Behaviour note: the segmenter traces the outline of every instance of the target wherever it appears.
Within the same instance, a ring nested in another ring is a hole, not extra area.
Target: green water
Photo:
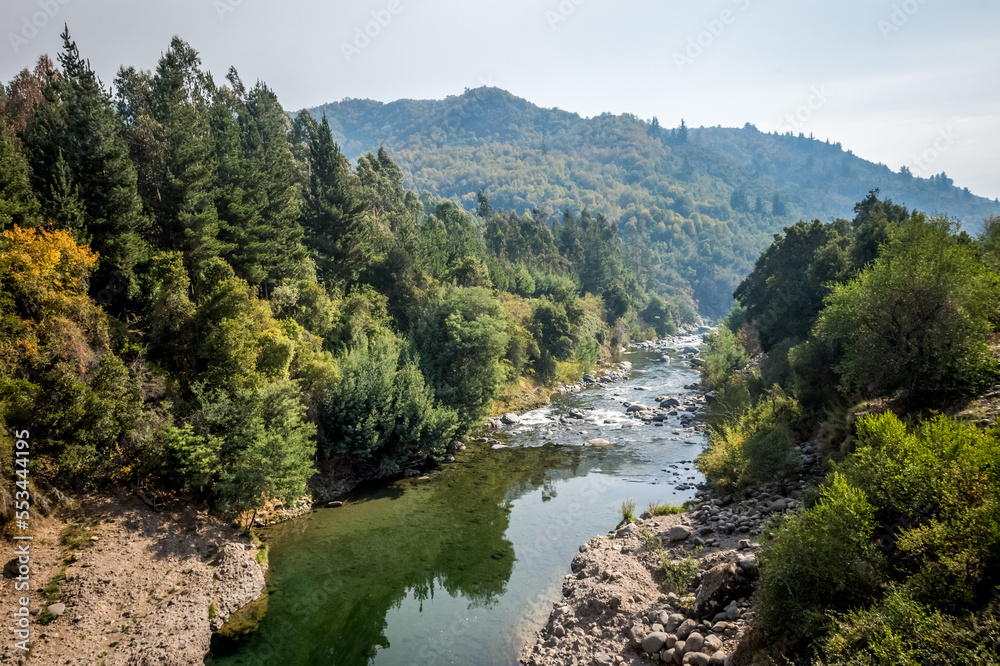
[[[674,489],[677,483],[695,475],[677,462],[692,459],[701,448],[701,437],[673,425],[627,427],[622,400],[649,401],[657,394],[684,395],[682,386],[696,377],[689,369],[655,362],[656,354],[631,354],[636,369],[632,382],[607,390],[594,390],[561,398],[548,407],[525,416],[523,424],[507,434],[511,448],[495,451],[472,447],[455,463],[431,474],[429,481],[406,480],[358,491],[341,508],[320,510],[268,530],[270,563],[268,611],[258,631],[235,649],[208,659],[210,665],[318,665],[347,666],[403,664],[513,664],[526,638],[541,625],[560,593],[562,579],[579,544],[616,526],[621,500],[632,496],[642,508],[649,500],[681,502],[693,493]],[[592,423],[572,429],[554,425],[550,417],[577,407],[591,409]],[[612,449],[582,447],[585,440],[600,436],[617,443]],[[634,390],[639,384],[653,389],[652,394]]]

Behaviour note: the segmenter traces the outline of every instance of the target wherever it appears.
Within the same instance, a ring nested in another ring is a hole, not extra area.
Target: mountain
[[[307,110],[318,120],[325,115],[344,154],[352,158],[385,145],[404,172],[406,187],[459,201],[470,210],[478,207],[476,193],[482,189],[496,209],[553,213],[586,209],[617,221],[623,243],[629,244],[636,271],[660,292],[687,291],[697,300],[704,315],[719,316],[729,308],[732,290],[776,232],[799,219],[853,218],[853,206],[875,188],[898,204],[931,213],[940,212],[958,219],[975,232],[985,216],[1000,213],[1000,204],[955,186],[945,174],[921,179],[860,158],[838,144],[792,134],[762,133],[749,124],[742,128],[664,128],[630,114],[586,117],[558,109],[544,109],[498,88],[483,87],[441,100],[400,100],[393,103],[348,99]]]

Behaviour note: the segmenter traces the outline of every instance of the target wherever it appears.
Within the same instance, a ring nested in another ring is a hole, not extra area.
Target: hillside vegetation
[[[226,513],[256,509],[267,498],[296,499],[319,468],[345,481],[387,477],[440,460],[453,440],[480,426],[504,391],[578,378],[630,339],[661,336],[698,317],[689,299],[662,297],[642,286],[614,222],[597,212],[568,212],[553,219],[494,211],[486,195],[478,198],[476,215],[445,199],[404,190],[402,172],[384,148],[351,164],[336,145],[328,124],[303,113],[291,120],[266,84],[246,86],[232,69],[222,82],[201,68],[197,51],[175,37],[152,72],[121,67],[111,93],[99,81],[66,32],[57,65],[45,56],[3,88],[0,115],[0,471],[10,479],[16,432],[29,431],[31,485],[36,508],[65,490],[91,491],[113,484],[186,492]],[[6,523],[13,515],[12,495],[2,490],[0,514]]]
[[[932,212],[944,212],[977,229],[985,216],[1000,213],[1000,205],[954,186],[945,173],[927,179],[862,160],[837,144],[800,135],[762,133],[749,124],[742,128],[663,128],[655,118],[648,122],[628,114],[587,118],[557,109],[543,109],[497,88],[480,88],[441,100],[402,100],[390,103],[350,99],[309,109],[318,122],[325,116],[345,154],[352,159],[381,144],[392,152],[408,187],[451,199],[474,211],[478,205],[476,194],[482,190],[496,208],[532,214],[591,211],[616,223],[642,286],[661,293],[692,294],[703,314],[721,318],[732,305],[731,293],[775,233],[799,219],[850,218],[852,206],[875,187],[904,206]]]
[[[804,510],[777,523],[762,544],[759,587],[754,598],[756,632],[743,642],[736,663],[887,664],[1000,664],[1000,429],[997,425],[1000,305],[1000,223],[991,217],[981,235],[971,236],[944,217],[927,217],[871,194],[856,206],[854,220],[792,225],[776,238],[735,292],[739,302],[707,344],[703,378],[714,392],[710,444],[697,463],[720,493],[753,493],[756,485],[777,482],[795,486],[803,470],[794,443],[811,439],[821,447],[826,474],[804,490]]]

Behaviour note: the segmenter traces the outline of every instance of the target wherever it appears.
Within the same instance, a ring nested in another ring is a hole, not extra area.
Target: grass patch
[[[211,602],[208,611],[208,619],[210,619],[211,620],[215,618],[217,613],[216,608],[214,602]]]
[[[634,521],[634,514],[636,506],[636,502],[633,498],[629,498],[622,501],[620,508],[623,523],[626,523]]]
[[[262,564],[268,561],[269,551],[269,546],[266,542],[260,548],[257,554],[255,559],[258,564]]]
[[[60,584],[66,577],[67,565],[63,565],[57,574],[52,577],[43,589],[43,591],[49,604],[58,602],[61,596],[61,589]]]
[[[91,543],[90,539],[95,535],[92,529],[100,519],[88,519],[81,516],[74,519],[68,527],[63,535],[62,541],[65,546],[72,550],[78,550],[83,548]]]
[[[684,513],[685,509],[674,505],[664,504],[658,504],[655,502],[651,502],[648,506],[648,511],[651,516],[666,516]]]
[[[658,557],[660,561],[659,569],[664,575],[664,579],[661,585],[668,592],[673,592],[677,594],[686,594],[698,568],[698,562],[695,558],[702,549],[698,548],[689,553],[682,559],[676,563],[672,561],[669,551],[663,547],[661,539],[644,528],[640,532],[640,538],[646,547]]]

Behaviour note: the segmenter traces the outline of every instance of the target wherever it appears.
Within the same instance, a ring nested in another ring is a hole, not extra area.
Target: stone
[[[685,621],[684,615],[678,613],[674,613],[668,616],[668,621],[664,625],[666,633],[673,633],[681,623]]]
[[[708,666],[710,659],[709,655],[704,654],[700,652],[690,652],[685,654],[682,663],[692,666]]]
[[[509,448],[507,446],[499,443],[491,445],[491,450],[497,450]]]
[[[660,402],[660,408],[667,409],[678,407],[681,405],[680,401],[675,398],[669,398]]]
[[[520,418],[517,414],[511,413],[505,413],[501,418],[501,422],[506,425],[515,425],[520,423]]]
[[[685,652],[685,641],[677,641],[675,644],[673,658],[675,663],[678,664],[682,663],[683,656]]]
[[[640,624],[635,624],[628,631],[630,646],[637,649],[641,647],[646,634],[644,627]]]
[[[66,611],[66,607],[65,603],[56,603],[51,605],[47,609],[48,613],[52,615],[57,617],[63,615]]]
[[[19,567],[20,565],[17,556],[6,563],[3,568],[3,577],[11,579],[16,578],[19,574]]]
[[[697,617],[710,617],[726,606],[732,600],[744,595],[750,590],[747,579],[739,575],[736,565],[732,563],[723,563],[712,568],[704,574],[696,595],[693,611]]]
[[[671,541],[682,541],[687,539],[692,536],[693,530],[689,527],[682,525],[674,525],[668,532],[668,539]]]
[[[741,615],[741,610],[734,604],[732,604],[726,609],[725,614],[727,619],[734,621],[739,619]]]
[[[611,656],[604,652],[597,652],[593,657],[591,662],[592,666],[613,666],[614,662]]]
[[[588,441],[587,443],[589,446],[600,447],[609,447],[614,445],[613,443],[605,439],[601,438],[596,438]]]
[[[786,500],[780,499],[776,500],[770,504],[769,509],[773,512],[778,512],[786,510]]]
[[[698,623],[691,619],[687,619],[677,627],[675,633],[680,642],[687,639],[690,634],[696,629]]]
[[[704,644],[701,651],[711,654],[713,654],[721,649],[723,644],[721,639],[713,634],[709,634],[704,640]]]
[[[667,634],[663,632],[652,632],[645,636],[641,643],[641,646],[644,651],[651,654],[660,652],[666,645]]]
[[[709,661],[709,666],[724,666],[726,662],[727,657],[726,653],[720,650],[715,652],[711,657]]]
[[[673,663],[674,659],[674,652],[675,652],[673,648],[668,648],[660,651],[660,661],[668,664]]]
[[[686,638],[686,651],[691,652],[700,652],[704,644],[705,640],[701,633],[693,632]]]
[[[629,405],[626,409],[626,413],[632,413],[648,411],[651,409],[647,406],[636,403]]]

